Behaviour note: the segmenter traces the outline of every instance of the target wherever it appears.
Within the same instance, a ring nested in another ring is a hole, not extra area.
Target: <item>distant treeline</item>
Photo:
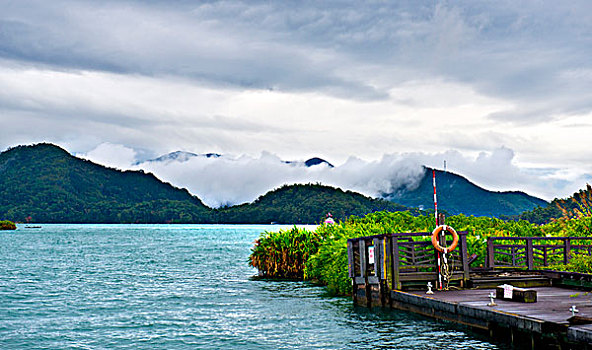
[[[515,216],[503,216],[502,219],[511,220],[525,220],[537,224],[545,224],[550,222],[554,219],[565,217],[572,218],[577,218],[587,216],[592,216],[590,212],[592,208],[592,186],[587,183],[586,189],[582,189],[575,193],[570,197],[562,199],[555,198],[550,204],[544,207],[540,206],[534,209]]]

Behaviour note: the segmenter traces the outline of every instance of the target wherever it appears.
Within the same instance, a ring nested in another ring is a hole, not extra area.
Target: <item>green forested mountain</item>
[[[186,190],[164,183],[151,174],[140,171],[122,171],[105,167],[73,156],[63,149],[51,144],[40,144],[32,146],[19,146],[0,153],[0,219],[22,222],[102,223],[317,223],[330,211],[337,220],[353,215],[361,215],[380,210],[397,211],[422,206],[429,211],[433,205],[431,171],[427,171],[418,188],[413,190],[401,190],[387,196],[390,201],[370,198],[357,193],[316,184],[283,186],[260,197],[252,203],[217,209],[209,208]],[[452,214],[463,213],[469,215],[502,216],[518,215],[537,206],[546,207],[547,202],[520,192],[493,192],[482,189],[459,175],[437,171],[439,209]]]
[[[318,223],[328,211],[338,219],[354,215],[362,215],[379,210],[404,210],[404,207],[387,201],[369,198],[357,193],[319,185],[294,185],[286,186],[262,196],[253,203],[218,209],[210,209],[187,191],[162,182],[153,175],[138,171],[122,171],[105,167],[73,156],[63,149],[51,144],[40,144],[32,146],[18,146],[0,154],[0,220],[5,219],[21,222],[70,223],[271,223]]]
[[[308,184],[304,185],[286,185],[278,189],[269,192],[252,203],[215,210],[217,219],[221,222],[232,223],[268,223],[272,222],[283,223],[319,223],[325,214],[330,212],[336,220],[342,220],[352,215],[360,216],[377,211],[399,211],[410,210],[415,213],[420,212],[416,209],[412,209],[386,200],[367,197],[358,193],[316,184]]]
[[[496,217],[514,215],[518,215],[525,211],[534,209],[538,206],[546,207],[548,203],[545,201],[522,192],[495,192],[484,189],[472,183],[465,178],[453,173],[436,170],[438,209],[443,210],[452,215],[461,214],[479,216],[492,216]],[[433,194],[432,169],[427,168],[418,188],[411,190],[404,188],[384,196],[390,200],[411,207],[433,208]]]
[[[200,222],[209,221],[210,211],[197,197],[191,195],[187,190],[176,188],[157,179],[154,175],[136,171],[121,171],[104,167],[75,157],[59,147],[49,144],[39,144],[34,146],[18,146],[0,154],[0,219],[8,219],[13,221],[103,223],[134,222]]]

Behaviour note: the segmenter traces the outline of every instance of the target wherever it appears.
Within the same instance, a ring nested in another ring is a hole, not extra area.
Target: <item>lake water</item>
[[[437,322],[408,313],[395,311],[372,311],[353,307],[351,299],[326,296],[324,288],[303,282],[267,281],[251,279],[258,271],[248,266],[247,259],[253,242],[263,230],[278,230],[279,226],[197,225],[44,225],[40,228],[25,228],[22,224],[17,231],[0,231],[0,349],[331,349],[502,349],[504,345],[490,343],[488,339],[449,323]]]

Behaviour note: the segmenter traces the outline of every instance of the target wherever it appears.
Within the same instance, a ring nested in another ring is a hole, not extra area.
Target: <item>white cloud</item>
[[[387,157],[379,162],[367,162],[352,158],[343,165],[331,168],[323,164],[308,168],[301,164],[287,164],[274,154],[264,153],[257,157],[243,156],[236,158],[225,156],[217,158],[195,157],[183,162],[144,162],[137,167],[155,174],[161,179],[177,186],[187,188],[207,204],[214,207],[251,202],[261,195],[284,184],[305,183],[321,183],[357,191],[367,195],[376,197],[386,191],[391,191],[401,185],[408,184],[412,187],[423,171],[420,165],[393,157]]]
[[[457,1],[448,3],[427,1],[366,3],[234,1],[179,2],[173,1],[39,1],[3,2],[0,17],[0,143],[3,148],[19,144],[46,141],[64,145],[83,154],[101,144],[123,145],[143,154],[160,154],[181,149],[197,153],[247,154],[244,166],[256,174],[257,163],[272,164],[258,155],[267,150],[286,160],[318,156],[348,165],[338,178],[312,176],[326,181],[343,182],[371,193],[389,187],[388,174],[402,155],[411,152],[427,162],[446,154],[452,167],[458,163],[480,183],[502,189],[520,187],[548,198],[566,195],[567,184],[585,179],[592,171],[592,123],[592,78],[591,8],[588,1],[494,2]],[[356,166],[378,173],[372,184],[355,177]],[[309,175],[281,168],[276,172],[294,180],[310,179]],[[252,176],[253,194],[261,188],[254,177],[261,176],[270,185],[279,181],[264,174]],[[372,160],[361,165],[349,156]],[[538,174],[534,185],[527,178],[530,173]],[[221,200],[242,200],[229,194]],[[121,167],[126,159],[114,160]]]
[[[186,188],[208,205],[214,207],[252,202],[258,197],[285,184],[304,183],[320,183],[358,192],[373,197],[380,197],[403,187],[415,189],[425,172],[422,165],[442,169],[446,160],[447,170],[464,176],[478,185],[490,190],[518,190],[550,200],[556,197],[566,197],[584,186],[585,182],[592,180],[592,174],[566,172],[560,169],[540,169],[520,168],[514,164],[514,151],[504,147],[470,157],[453,150],[435,154],[415,153],[388,154],[375,161],[368,161],[352,157],[332,168],[325,165],[307,167],[302,164],[286,164],[279,156],[265,152],[256,157],[243,155],[238,157],[223,155],[219,157],[198,156],[180,161],[146,162],[134,165],[137,153],[133,150],[122,145],[103,144],[90,152],[81,156],[99,163],[123,169],[140,169],[153,173],[162,180],[179,187]]]
[[[117,145],[109,143],[102,143],[88,153],[76,154],[76,156],[105,166],[122,170],[129,169],[136,160],[137,152],[131,148],[121,145]]]

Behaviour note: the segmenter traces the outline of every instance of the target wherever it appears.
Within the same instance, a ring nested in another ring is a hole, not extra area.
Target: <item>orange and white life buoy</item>
[[[442,252],[447,253],[455,249],[458,243],[459,238],[457,233],[452,227],[445,225],[441,225],[436,227],[431,236],[432,244],[436,250]],[[451,233],[453,237],[453,241],[451,245],[447,247],[443,247],[439,244],[439,240],[438,236],[442,231],[446,231]]]

